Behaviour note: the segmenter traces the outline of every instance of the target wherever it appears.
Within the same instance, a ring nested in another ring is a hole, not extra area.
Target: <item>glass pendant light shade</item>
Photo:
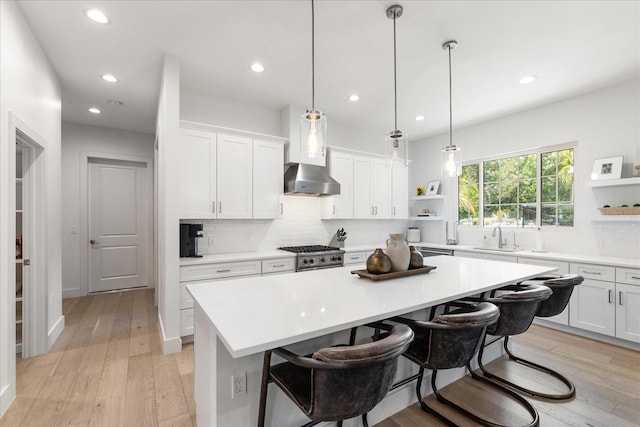
[[[454,145],[450,145],[442,149],[441,155],[442,175],[449,177],[455,177],[461,175],[462,171],[462,165],[460,153],[462,149]]]
[[[321,111],[310,109],[300,116],[300,151],[303,156],[312,158],[316,158],[324,156],[325,150],[325,145],[327,129],[327,118]]]
[[[390,132],[386,137],[385,144],[385,165],[390,168],[397,167],[406,167],[408,164],[408,135],[398,130]]]

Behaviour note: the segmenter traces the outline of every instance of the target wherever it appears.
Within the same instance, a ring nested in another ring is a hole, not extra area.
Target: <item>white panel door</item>
[[[354,159],[353,154],[331,151],[329,160],[330,164],[330,174],[340,185],[340,194],[324,198],[325,205],[324,214],[324,218],[347,219],[352,219],[354,216],[354,200],[353,196],[354,186],[354,178],[353,174],[354,168],[353,163]]]
[[[371,178],[373,171],[373,162],[371,157],[354,156],[353,167],[353,190],[354,212],[354,219],[374,218],[374,207],[372,203],[372,182]]]
[[[148,217],[146,188],[147,168],[143,165],[126,162],[119,164],[113,163],[109,164],[89,163],[89,236],[90,240],[89,273],[89,293],[127,288],[147,286],[147,221]]]
[[[179,183],[180,191],[180,218],[187,219],[212,219],[216,217],[216,210],[214,206],[216,202],[216,133],[187,129],[181,129],[181,147],[178,166],[180,173]]]
[[[379,219],[384,219],[391,218],[391,169],[386,167],[385,159],[379,159],[373,159],[372,174],[372,203],[374,207],[374,218]]]
[[[218,205],[217,218],[221,219],[234,218],[252,218],[252,157],[252,138],[231,135],[217,134],[217,187]]]
[[[282,197],[284,189],[284,144],[258,140],[253,140],[253,218],[265,219],[280,218],[283,213],[283,206]]]

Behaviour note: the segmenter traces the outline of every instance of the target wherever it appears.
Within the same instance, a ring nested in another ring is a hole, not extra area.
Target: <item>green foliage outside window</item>
[[[514,227],[537,227],[539,210],[541,225],[574,226],[573,189],[573,148],[555,151],[525,154],[463,166],[458,183],[459,204],[458,211],[460,224],[471,225],[498,225]],[[538,200],[538,185],[540,189],[540,200]]]

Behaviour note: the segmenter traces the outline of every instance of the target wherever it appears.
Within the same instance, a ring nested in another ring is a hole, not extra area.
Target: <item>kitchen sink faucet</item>
[[[498,232],[498,247],[499,249],[503,249],[506,245],[506,238],[504,241],[502,235],[502,230],[500,225],[499,225],[494,228],[492,233],[492,237],[496,237],[496,229]]]

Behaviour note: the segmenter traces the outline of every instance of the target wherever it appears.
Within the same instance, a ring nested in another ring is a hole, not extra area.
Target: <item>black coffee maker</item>
[[[198,254],[198,246],[197,239],[203,237],[203,224],[180,224],[180,257],[203,257]]]

